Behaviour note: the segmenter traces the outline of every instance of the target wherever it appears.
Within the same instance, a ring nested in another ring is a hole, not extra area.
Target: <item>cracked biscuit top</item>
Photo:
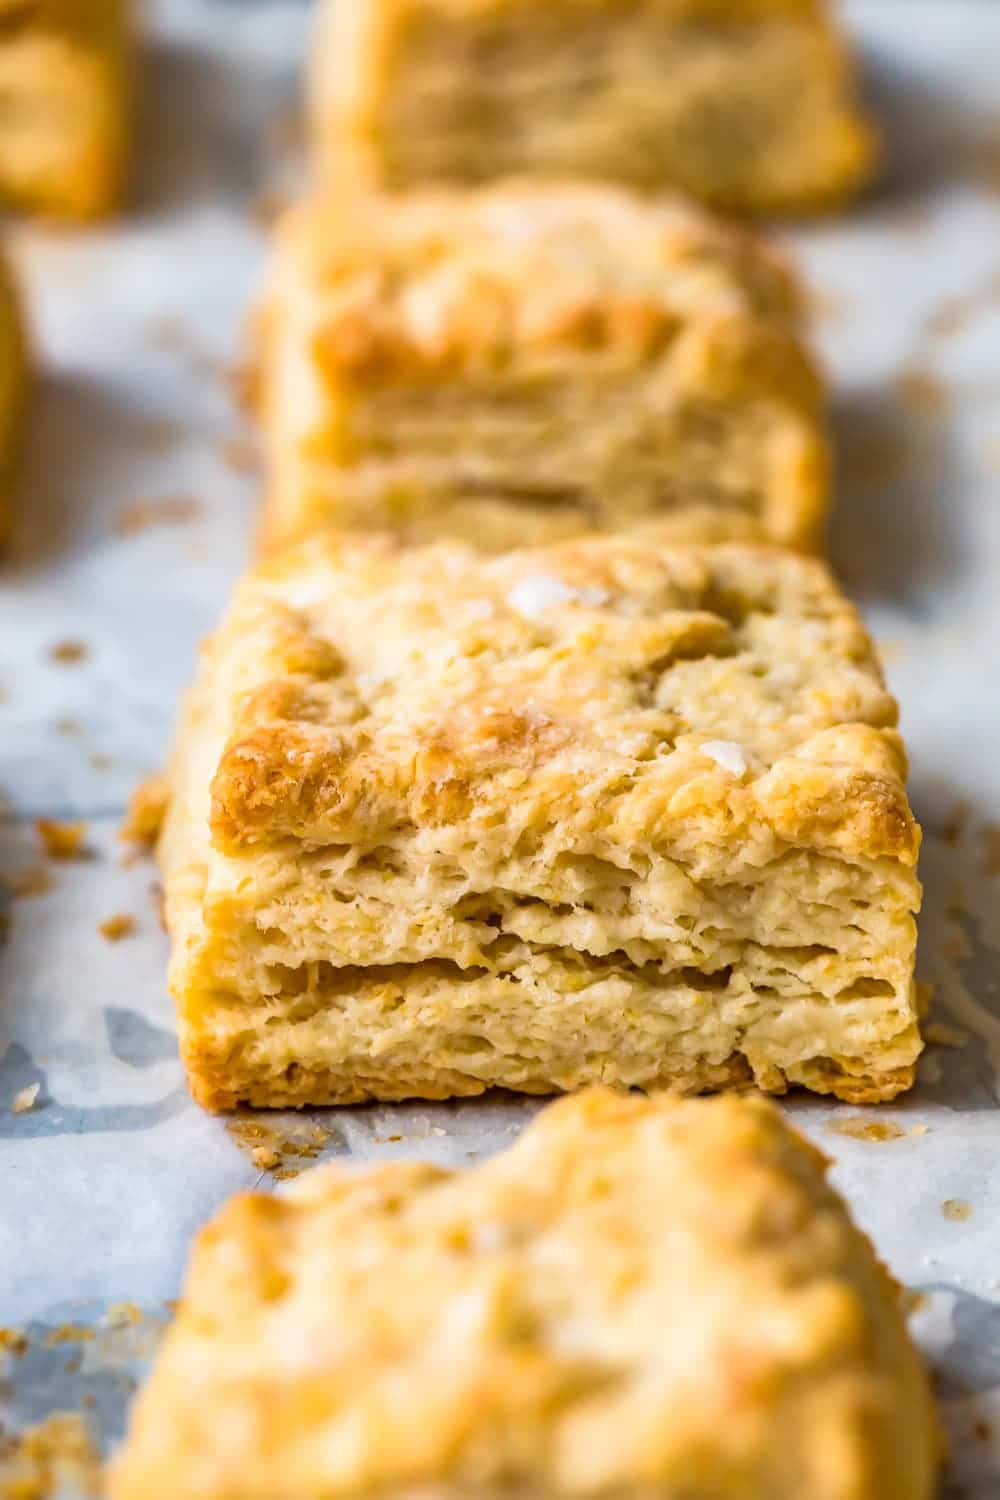
[[[735,544],[681,548],[661,544],[653,527],[643,533],[590,538],[485,559],[459,543],[405,550],[386,537],[319,535],[272,560],[242,583],[226,623],[210,646],[204,700],[227,705],[222,753],[213,747],[211,830],[216,847],[230,853],[279,841],[366,846],[431,829],[443,845],[471,839],[525,849],[542,837],[592,852],[655,849],[708,874],[761,865],[790,846],[913,865],[919,837],[904,791],[905,759],[896,728],[897,706],[885,688],[870,639],[822,564],[777,550]]]

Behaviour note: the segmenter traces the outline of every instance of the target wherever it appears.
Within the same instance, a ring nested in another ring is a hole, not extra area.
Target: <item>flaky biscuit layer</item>
[[[521,180],[477,192],[317,198],[292,212],[278,229],[264,311],[258,321],[260,382],[270,476],[263,537],[269,546],[324,524],[395,531],[408,541],[461,538],[490,551],[666,518],[681,535],[701,539],[757,537],[811,549],[820,541],[829,487],[821,382],[797,332],[798,295],[784,266],[759,245],[675,200],[647,200],[594,184]]]
[[[888,1098],[909,1084],[920,1047],[913,992],[918,832],[907,803],[895,708],[859,620],[821,565],[772,548],[672,546],[650,534],[583,540],[488,559],[456,544],[410,549],[388,538],[322,536],[265,565],[243,583],[191,695],[171,777],[171,808],[161,845],[183,1052],[195,1093],[211,1107],[471,1092],[493,1085],[558,1090],[594,1079],[690,1089],[750,1078],[773,1092],[798,1082],[855,1100]]]

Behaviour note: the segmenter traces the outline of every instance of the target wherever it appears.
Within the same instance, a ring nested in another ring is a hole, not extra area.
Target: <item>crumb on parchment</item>
[[[927,414],[940,414],[946,410],[950,402],[950,393],[944,381],[932,371],[915,366],[911,366],[901,372],[896,381],[896,388],[900,397],[907,406]]]
[[[922,1028],[925,1041],[937,1045],[955,1049],[963,1048],[968,1042],[969,1034],[960,1028],[944,1022],[934,1021]]]
[[[115,943],[133,934],[136,930],[136,920],[134,916],[128,913],[117,913],[103,920],[98,926],[98,931],[108,942]]]
[[[127,536],[137,534],[153,526],[184,524],[197,518],[203,509],[201,502],[191,495],[169,495],[158,499],[140,499],[126,506],[119,512],[114,524],[114,529],[118,535]]]
[[[882,1142],[903,1138],[907,1132],[895,1122],[869,1119],[863,1116],[842,1118],[838,1116],[827,1124],[828,1132],[851,1138],[871,1141]]]
[[[35,824],[46,854],[52,859],[66,860],[87,858],[85,842],[88,826],[84,821],[64,822],[47,818],[39,818]]]
[[[134,790],[129,800],[126,818],[120,832],[120,839],[150,847],[155,843],[164,819],[169,799],[169,785],[167,776],[163,773],[156,773],[143,780]]]
[[[45,1500],[66,1494],[82,1497],[97,1497],[101,1490],[101,1463],[83,1414],[74,1412],[54,1412],[38,1424],[13,1435],[0,1446],[0,1497],[4,1500]]]
[[[67,665],[77,664],[87,658],[89,649],[85,642],[73,638],[56,642],[49,650],[49,658],[58,664]]]
[[[28,1112],[33,1109],[40,1093],[40,1084],[36,1082],[27,1086],[16,1093],[11,1105],[11,1111],[15,1114],[20,1114]]]
[[[306,1120],[298,1122],[284,1130],[254,1119],[237,1119],[227,1123],[226,1130],[257,1170],[269,1172],[277,1181],[289,1180],[298,1175],[300,1167],[291,1163],[312,1161],[317,1158],[322,1148],[331,1139],[331,1132],[316,1122]]]
[[[260,467],[260,460],[258,448],[250,438],[230,438],[223,443],[220,454],[223,463],[230,471],[238,473],[256,473]]]
[[[27,899],[47,894],[53,887],[54,883],[52,875],[48,868],[42,865],[37,865],[13,874],[8,874],[3,877],[2,883],[13,899]]]
[[[51,1347],[56,1347],[63,1344],[91,1342],[95,1337],[95,1331],[91,1326],[74,1323],[64,1323],[52,1329],[46,1337],[46,1346]]]

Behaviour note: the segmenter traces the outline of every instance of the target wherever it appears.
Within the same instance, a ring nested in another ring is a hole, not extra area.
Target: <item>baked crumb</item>
[[[955,297],[946,299],[939,304],[926,320],[925,329],[928,335],[935,339],[947,339],[960,332],[969,320],[974,311],[967,298]]]
[[[111,1304],[108,1308],[104,1320],[109,1327],[115,1328],[139,1324],[143,1319],[143,1311],[135,1302],[126,1301]]]
[[[90,1326],[73,1323],[65,1323],[51,1330],[46,1338],[46,1346],[53,1347],[68,1343],[80,1343],[93,1341],[95,1334],[94,1329]]]
[[[944,1022],[936,1021],[930,1023],[923,1028],[923,1034],[926,1042],[936,1045],[954,1049],[962,1048],[968,1043],[969,1034],[960,1028]]]
[[[898,1125],[892,1122],[873,1120],[862,1117],[849,1117],[831,1121],[826,1128],[828,1132],[852,1138],[880,1142],[902,1138],[906,1132]]]
[[[965,1200],[957,1199],[947,1199],[942,1204],[942,1214],[951,1221],[964,1222],[971,1218],[974,1211],[972,1205]]]
[[[918,1123],[911,1127],[910,1132],[911,1136],[921,1136],[929,1132],[929,1126],[923,1123]]]
[[[44,1500],[67,1493],[82,1497],[97,1497],[101,1490],[101,1463],[82,1413],[55,1412],[40,1423],[14,1436],[9,1447],[0,1454],[0,1495],[5,1500]]]
[[[155,499],[135,501],[119,512],[114,524],[116,534],[127,536],[134,535],[156,525],[174,525],[187,523],[195,519],[201,514],[203,507],[200,501],[194,497],[186,495],[173,495]]]
[[[38,865],[15,874],[4,875],[2,883],[11,896],[16,899],[32,898],[46,894],[53,888],[54,881],[50,870],[44,866]]]
[[[39,818],[36,823],[36,828],[43,844],[45,852],[50,859],[67,860],[79,859],[88,857],[85,841],[88,829],[87,823],[82,821],[64,822],[47,818]]]
[[[951,399],[947,386],[942,380],[931,372],[917,367],[912,367],[901,372],[896,381],[896,390],[905,405],[924,413],[937,415],[947,410]]]
[[[238,410],[251,416],[255,416],[260,406],[260,374],[256,361],[251,357],[230,367],[227,373],[229,389],[234,404]]]
[[[285,1133],[270,1125],[254,1120],[236,1120],[227,1123],[227,1132],[248,1157],[252,1165],[259,1170],[270,1172],[278,1181],[297,1174],[299,1169],[290,1167],[289,1160],[313,1161],[330,1138],[332,1133],[314,1122],[303,1122],[290,1128],[290,1133]]]
[[[63,665],[76,664],[86,659],[89,653],[89,648],[85,642],[73,639],[67,639],[56,643],[49,650],[49,656],[52,661]]]
[[[114,943],[134,934],[136,930],[136,921],[133,915],[126,913],[113,914],[98,925],[98,931],[108,941]]]
[[[981,286],[966,294],[945,299],[931,312],[924,324],[925,331],[931,338],[941,340],[950,338],[960,333],[980,314],[986,311],[1000,296],[1000,273],[994,271]]]
[[[260,1146],[252,1149],[250,1154],[253,1165],[263,1170],[272,1170],[278,1167],[280,1163],[280,1157],[278,1153],[273,1147]]]
[[[271,190],[266,190],[258,194],[251,205],[251,213],[254,221],[261,229],[269,230],[287,209],[290,202],[288,195]]]
[[[152,847],[158,838],[169,800],[169,784],[167,776],[161,772],[148,777],[136,787],[130,798],[126,818],[119,835],[122,840]]]
[[[904,1316],[909,1317],[927,1305],[929,1300],[927,1294],[916,1289],[903,1287],[900,1291],[900,1303]]]
[[[32,1110],[38,1098],[40,1091],[40,1084],[36,1082],[22,1089],[16,1093],[11,1105],[11,1111],[15,1114],[22,1114]]]
[[[916,996],[916,1004],[918,1016],[922,1019],[928,1014],[937,986],[921,980],[917,980],[915,984]]]
[[[255,473],[260,466],[259,453],[256,445],[251,439],[234,438],[226,441],[222,446],[221,453],[222,461],[231,471],[239,473]]]
[[[970,804],[964,800],[958,800],[947,815],[941,828],[940,837],[950,847],[956,847],[962,840],[971,812]]]
[[[29,1341],[26,1335],[19,1329],[0,1327],[0,1352],[6,1352],[11,1354],[15,1357],[20,1357],[26,1352],[29,1345]]]

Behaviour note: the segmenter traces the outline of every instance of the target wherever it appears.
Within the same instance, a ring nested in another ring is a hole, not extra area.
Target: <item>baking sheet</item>
[[[19,536],[0,574],[0,870],[13,887],[0,963],[0,1328],[23,1330],[27,1351],[0,1353],[0,1424],[17,1430],[60,1408],[82,1412],[102,1447],[121,1436],[127,1400],[171,1311],[192,1231],[234,1189],[267,1189],[314,1158],[421,1156],[464,1163],[507,1143],[538,1105],[506,1099],[219,1121],[188,1101],[177,1057],[152,864],[127,859],[116,835],[128,791],[161,762],[199,637],[211,626],[246,555],[258,481],[247,468],[250,439],[231,396],[244,314],[258,275],[266,217],[299,176],[295,97],[308,11],[298,0],[157,0],[147,5],[144,103],[134,211],[113,229],[83,233],[16,227],[9,238],[29,298],[40,366]],[[926,828],[921,968],[945,1042],[928,1047],[915,1093],[895,1106],[864,1112],[794,1097],[786,1109],[836,1160],[834,1176],[899,1279],[916,1292],[913,1328],[933,1363],[953,1444],[948,1499],[983,1500],[1000,1492],[1000,1174],[990,1170],[1000,1146],[1000,763],[1000,207],[1000,7],[971,0],[855,0],[847,5],[890,136],[892,169],[884,192],[845,220],[785,234],[812,288],[817,338],[834,381],[841,470],[834,559],[883,645],[913,758],[913,801]],[[87,821],[87,859],[43,860],[33,822],[40,816]],[[98,925],[117,913],[134,917],[136,932],[113,944]],[[38,1084],[34,1108],[12,1113],[15,1094]]]

